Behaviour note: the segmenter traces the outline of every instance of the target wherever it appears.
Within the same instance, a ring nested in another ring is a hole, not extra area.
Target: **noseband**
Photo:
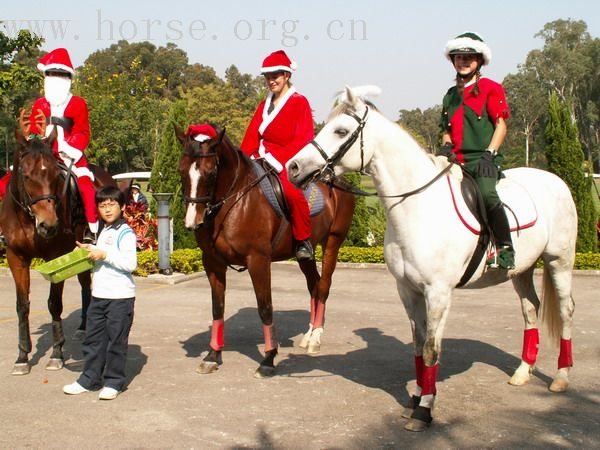
[[[363,130],[366,123],[367,116],[369,111],[369,107],[365,105],[365,111],[362,118],[353,112],[349,111],[344,113],[353,118],[358,122],[358,126],[346,141],[342,143],[338,150],[330,157],[327,154],[319,144],[313,139],[310,142],[318,151],[325,161],[325,165],[315,177],[318,179],[334,178],[334,168],[344,156],[360,136],[360,148],[361,162],[360,171],[362,174],[364,167],[364,151]]]

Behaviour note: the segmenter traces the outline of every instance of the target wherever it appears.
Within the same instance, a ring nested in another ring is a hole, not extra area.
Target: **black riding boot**
[[[298,261],[308,261],[314,259],[314,251],[312,247],[311,243],[308,239],[306,240],[298,241],[296,247],[296,257]]]
[[[489,266],[494,268],[499,267],[503,269],[514,269],[515,265],[514,258],[514,252],[509,223],[503,205],[500,204],[488,211],[489,222],[493,233],[496,245],[496,256],[487,260]]]

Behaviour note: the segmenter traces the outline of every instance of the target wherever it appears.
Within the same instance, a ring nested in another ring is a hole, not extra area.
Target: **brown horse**
[[[222,130],[212,140],[201,143],[195,141],[176,128],[176,135],[184,147],[179,166],[187,209],[186,228],[194,230],[198,244],[203,252],[203,262],[211,288],[213,323],[208,353],[198,369],[199,373],[209,373],[217,369],[222,360],[226,274],[228,266],[237,265],[248,269],[254,289],[265,340],[265,357],[256,372],[257,378],[274,374],[274,359],[278,351],[273,321],[270,266],[272,261],[286,260],[294,256],[291,229],[287,221],[279,217],[259,188],[259,178],[255,173],[252,161],[242,152],[234,147]],[[302,261],[299,265],[306,278],[311,300],[310,326],[300,345],[313,354],[319,351],[323,329],[325,308],[339,249],[351,224],[355,203],[354,195],[319,184],[324,200],[324,208],[319,214],[311,218],[313,246],[319,242],[323,249],[322,275],[318,272],[315,261]]]
[[[13,375],[24,375],[30,372],[28,356],[32,349],[29,325],[30,264],[33,258],[53,259],[74,249],[76,240],[82,240],[86,220],[72,220],[72,200],[65,189],[66,178],[52,152],[53,145],[57,137],[56,128],[47,138],[26,138],[29,134],[29,125],[21,113],[20,128],[16,133],[17,143],[13,166],[13,172],[0,213],[0,225],[4,233],[7,245],[7,260],[15,282],[17,301],[17,312],[19,324],[19,354],[13,369]],[[51,285],[48,301],[48,308],[52,318],[53,348],[46,370],[60,370],[64,364],[62,348],[65,341],[61,319],[63,309],[62,298],[64,282]],[[82,290],[82,323],[79,329],[85,329],[85,313],[91,297],[91,280],[89,271],[78,275]],[[95,172],[96,186],[114,184],[112,177],[97,167],[91,167]],[[39,124],[43,137],[45,128],[45,117]]]

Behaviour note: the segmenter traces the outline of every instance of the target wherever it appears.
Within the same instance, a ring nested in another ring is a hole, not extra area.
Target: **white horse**
[[[387,119],[356,91],[347,87],[323,128],[313,140],[287,163],[289,180],[299,186],[316,177],[337,176],[346,172],[362,170],[371,176],[386,211],[387,227],[385,235],[384,254],[388,268],[397,280],[397,289],[411,323],[414,345],[417,387],[403,416],[409,419],[404,428],[414,431],[424,430],[431,422],[436,390],[435,386],[444,328],[449,312],[453,289],[458,285],[477,246],[478,237],[466,219],[469,213],[462,211],[459,182],[456,177],[445,173],[436,178],[448,163],[445,158],[430,155],[401,127]],[[537,324],[541,304],[542,310],[541,319],[556,344],[560,340],[558,370],[549,389],[555,393],[567,390],[569,369],[572,365],[571,332],[574,307],[571,291],[577,224],[576,210],[569,189],[560,178],[547,172],[527,167],[505,171],[506,178],[499,183],[498,190],[503,202],[508,205],[530,201],[534,219],[512,236],[516,254],[515,270],[489,269],[483,258],[465,287],[486,287],[511,279],[520,299],[525,325],[522,360],[509,382],[513,386],[527,383],[536,361],[539,339]],[[543,286],[543,303],[536,294],[533,281],[534,266],[540,257],[544,263]],[[513,189],[512,197],[501,189],[504,184]]]

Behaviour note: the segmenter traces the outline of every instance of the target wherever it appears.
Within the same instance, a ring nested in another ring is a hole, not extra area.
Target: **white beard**
[[[71,85],[71,79],[63,77],[49,76],[44,77],[44,96],[51,106],[60,106],[64,104],[69,97]]]

